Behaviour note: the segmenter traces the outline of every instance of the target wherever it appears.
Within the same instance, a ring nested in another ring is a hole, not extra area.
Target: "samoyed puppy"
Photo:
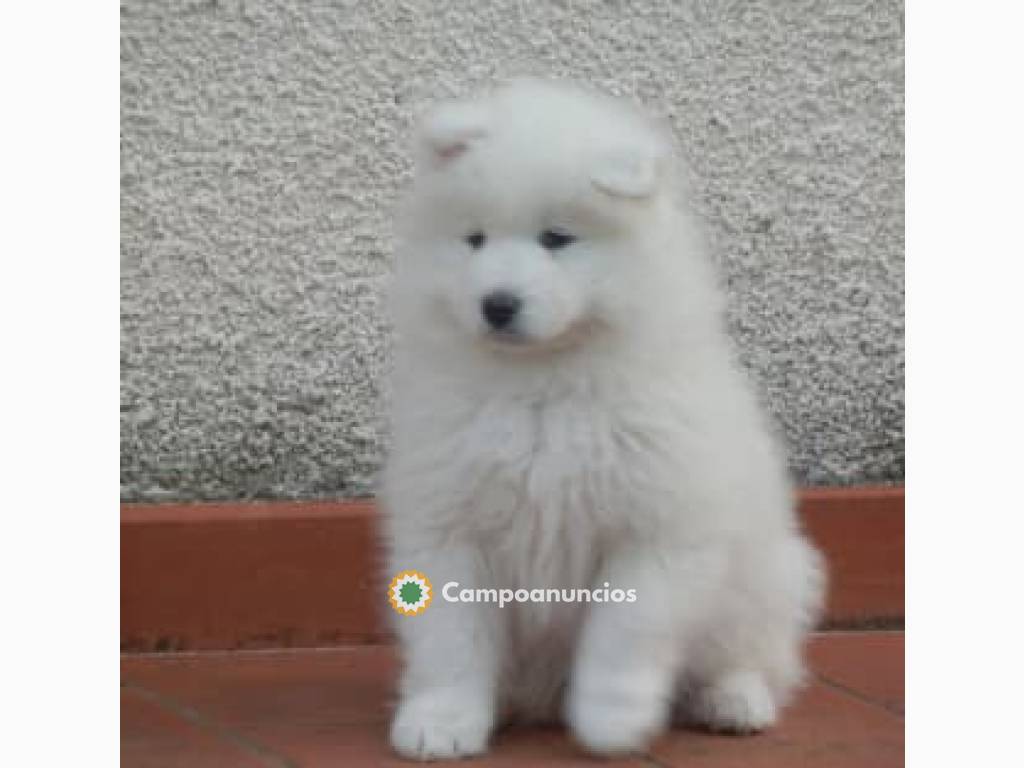
[[[431,605],[415,616],[394,616],[405,663],[390,738],[396,752],[413,759],[451,758],[483,753],[496,726],[508,721],[564,719],[583,748],[600,755],[641,751],[669,723],[687,722],[742,734],[770,726],[802,675],[801,642],[818,617],[824,585],[821,558],[799,531],[783,455],[727,340],[720,292],[695,220],[688,211],[677,158],[667,131],[629,104],[566,83],[514,81],[476,99],[443,104],[425,117],[417,135],[417,171],[400,216],[398,260],[390,298],[396,335],[392,398],[393,445],[382,486],[391,573],[415,569],[434,585]],[[499,603],[471,597],[500,589],[529,590],[533,601]]]

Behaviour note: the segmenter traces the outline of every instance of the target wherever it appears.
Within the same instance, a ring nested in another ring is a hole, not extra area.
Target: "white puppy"
[[[417,176],[404,209],[392,302],[396,332],[392,453],[383,482],[392,572],[415,568],[434,583],[433,603],[418,616],[395,617],[406,663],[390,741],[401,755],[425,759],[483,753],[496,725],[510,718],[551,719],[562,714],[583,746],[602,755],[642,750],[673,718],[744,733],[768,726],[802,675],[802,639],[817,618],[824,584],[819,556],[799,533],[783,458],[725,334],[721,299],[697,228],[686,209],[669,135],[632,107],[601,95],[558,83],[518,80],[476,100],[444,104],[427,117],[420,130]],[[440,590],[453,581],[462,589],[596,589],[590,602],[448,602]],[[635,592],[635,602],[598,600],[605,585]]]

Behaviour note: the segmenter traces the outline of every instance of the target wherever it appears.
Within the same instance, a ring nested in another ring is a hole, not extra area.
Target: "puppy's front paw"
[[[424,691],[402,701],[393,720],[390,736],[391,745],[396,752],[406,758],[419,760],[448,759],[478,755],[486,751],[488,741],[493,725],[493,704],[484,697],[455,690]]]
[[[575,690],[570,697],[567,713],[570,726],[581,745],[593,754],[613,756],[642,752],[665,725],[667,704],[659,692],[645,690],[638,686],[603,686],[595,689]]]
[[[758,732],[774,724],[777,716],[777,708],[772,695],[761,676],[751,672],[734,672],[694,692],[689,703],[689,716],[692,721],[714,730],[745,734]]]

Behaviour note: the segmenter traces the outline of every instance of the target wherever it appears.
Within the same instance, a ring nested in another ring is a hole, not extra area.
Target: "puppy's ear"
[[[421,162],[426,167],[437,169],[445,166],[464,154],[474,142],[485,136],[488,132],[486,115],[479,105],[465,102],[452,102],[440,106],[428,113],[421,122],[418,137],[418,148]]]
[[[600,157],[595,164],[591,174],[591,181],[597,189],[610,195],[635,199],[649,198],[659,188],[665,157],[656,147],[630,147],[607,152]]]

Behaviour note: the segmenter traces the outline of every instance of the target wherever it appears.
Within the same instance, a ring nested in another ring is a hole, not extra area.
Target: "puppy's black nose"
[[[521,308],[522,302],[520,298],[514,294],[507,291],[495,291],[482,298],[482,312],[489,325],[495,329],[503,329],[511,323]]]

